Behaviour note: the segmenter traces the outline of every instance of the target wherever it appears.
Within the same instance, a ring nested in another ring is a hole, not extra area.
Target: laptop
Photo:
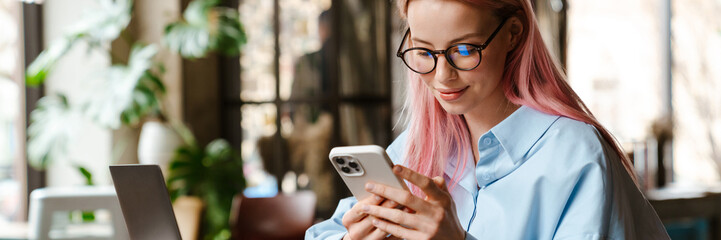
[[[181,236],[179,230],[162,173],[158,165],[128,164],[126,165],[113,165],[109,167],[121,208],[129,234],[130,239],[137,240],[176,239],[180,240]]]

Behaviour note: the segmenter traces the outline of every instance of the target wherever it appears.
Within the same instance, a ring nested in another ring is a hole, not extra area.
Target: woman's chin
[[[462,115],[466,113],[467,112],[467,108],[457,103],[449,103],[441,101],[441,105],[446,112],[450,114],[457,115]]]

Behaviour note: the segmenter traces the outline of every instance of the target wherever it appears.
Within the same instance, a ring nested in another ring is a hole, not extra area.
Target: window
[[[721,52],[721,23],[718,19],[721,12],[721,2],[710,0],[693,0],[681,2],[672,1],[671,8],[673,15],[671,22],[671,45],[673,70],[672,75],[673,82],[672,93],[674,106],[673,111],[675,123],[673,152],[675,161],[674,169],[677,173],[679,180],[690,182],[708,182],[715,183],[720,180],[721,168],[721,100],[718,94],[721,90]]]
[[[329,217],[340,197],[348,194],[332,167],[327,158],[330,146],[367,144],[388,145],[392,139],[391,127],[390,40],[390,2],[382,0],[365,1],[357,0],[244,0],[238,8],[249,39],[240,58],[240,79],[225,79],[223,105],[225,109],[227,136],[236,146],[240,146],[245,165],[244,171],[251,187],[251,194],[273,194],[274,190],[261,190],[253,187],[280,182],[289,169],[298,174],[296,186],[313,190],[318,197],[318,217]]]
[[[658,158],[652,157],[651,153],[657,153],[657,146],[653,146],[647,139],[654,139],[651,128],[655,122],[659,122],[671,112],[670,97],[666,91],[669,85],[664,52],[668,49],[667,38],[663,30],[667,25],[662,22],[664,5],[650,0],[589,2],[569,0],[568,21],[568,79],[571,85],[602,124],[622,142],[626,151],[634,151],[634,161],[643,189],[653,188],[666,182],[671,179],[665,177],[666,170],[658,167]]]
[[[22,211],[23,191],[23,159],[23,140],[24,119],[23,95],[24,85],[21,76],[23,65],[20,59],[21,39],[21,31],[19,18],[21,14],[21,3],[17,1],[1,0],[0,5],[0,28],[3,32],[0,36],[0,223],[17,220],[26,214]]]
[[[664,46],[661,41],[659,7],[650,4],[654,1],[641,0],[632,2],[624,1],[611,1],[595,2],[571,1],[569,11],[568,75],[570,83],[603,124],[620,139],[624,141],[644,139],[652,122],[664,112],[662,85],[663,69],[660,53]],[[625,6],[618,9],[619,5]]]
[[[667,177],[666,181],[701,183],[714,183],[720,179],[721,166],[721,102],[717,94],[721,89],[721,72],[718,67],[721,63],[721,23],[717,22],[721,2],[711,0],[696,0],[688,2],[637,0],[633,1],[585,1],[569,0],[568,21],[568,75],[570,83],[602,123],[623,142],[639,144],[658,137],[660,129],[672,133],[672,144],[663,148],[660,154],[666,155],[665,167],[673,170],[673,176]],[[663,127],[669,115],[673,120],[673,128]]]

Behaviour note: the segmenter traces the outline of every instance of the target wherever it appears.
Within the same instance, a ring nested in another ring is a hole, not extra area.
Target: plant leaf
[[[136,98],[137,94],[143,94],[139,87],[141,80],[153,65],[151,60],[157,52],[157,48],[153,45],[144,46],[136,45],[132,49],[127,66],[117,65],[111,67],[107,72],[104,78],[86,102],[84,109],[86,114],[94,121],[101,125],[115,129],[119,128],[122,122],[133,124],[138,122],[142,116],[149,111],[137,112],[134,106],[141,106],[141,109],[152,109],[157,106],[158,100],[155,94],[144,95],[152,100],[145,99],[144,102],[137,102],[141,98]],[[151,102],[153,106],[148,106]]]
[[[28,67],[26,71],[26,84],[33,87],[42,84],[56,62],[74,46],[77,41],[81,39],[86,41],[91,49],[99,47],[103,43],[111,41],[117,38],[122,30],[126,28],[129,23],[131,18],[132,4],[132,0],[100,0],[99,2],[101,7],[85,15],[82,20],[69,27],[68,34],[61,38],[53,41],[51,45],[38,56]]]
[[[123,29],[127,27],[131,19],[133,1],[129,0],[99,0],[100,8],[88,13],[82,18],[83,20],[73,24],[70,28],[70,32],[74,35],[82,35],[85,40],[91,45],[98,46],[105,42],[111,41],[117,38]]]
[[[89,171],[84,167],[77,165],[76,166],[76,167],[86,180],[86,185],[94,185],[92,178],[92,173]]]
[[[184,18],[189,24],[199,26],[204,26],[208,25],[208,13],[213,7],[217,6],[220,2],[219,0],[195,0],[190,2],[183,14]]]
[[[61,38],[53,41],[47,49],[41,52],[38,56],[28,67],[26,71],[26,83],[28,86],[35,87],[43,83],[47,76],[47,75],[55,64],[71,47],[78,38]]]
[[[215,36],[212,49],[219,50],[222,54],[230,56],[238,55],[241,51],[242,47],[247,41],[244,29],[240,22],[240,18],[238,12],[232,9],[217,8],[218,13],[218,20],[217,33]]]
[[[158,92],[159,93],[165,94],[166,92],[166,88],[164,84],[160,78],[150,71],[146,71],[143,76],[141,84],[146,86],[150,89],[152,89]]]
[[[39,100],[37,108],[33,110],[30,117],[31,123],[28,129],[28,143],[27,152],[30,165],[38,169],[44,169],[50,161],[55,161],[58,159],[66,157],[67,151],[67,144],[72,141],[74,135],[76,135],[79,128],[78,124],[82,119],[81,114],[76,110],[72,108],[65,96],[61,94],[45,96]]]
[[[208,30],[202,26],[196,26],[181,22],[173,23],[166,27],[164,39],[168,48],[177,52],[183,57],[192,58],[200,58],[205,56],[210,44],[210,34]]]
[[[203,57],[210,51],[216,51],[228,55],[235,55],[239,54],[241,48],[246,42],[245,32],[240,22],[237,10],[225,7],[217,7],[220,1],[216,0],[193,0],[183,14],[184,20],[172,23],[166,26],[164,39],[167,46],[172,50],[178,52],[181,56],[189,58],[198,58]]]

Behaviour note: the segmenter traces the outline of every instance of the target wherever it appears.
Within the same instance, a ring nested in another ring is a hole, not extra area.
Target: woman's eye
[[[423,51],[418,51],[416,54],[416,55],[424,57],[429,57],[430,55],[430,53]]]
[[[465,45],[459,45],[457,46],[451,50],[451,53],[463,56],[467,56],[472,54],[477,50],[471,46]]]

